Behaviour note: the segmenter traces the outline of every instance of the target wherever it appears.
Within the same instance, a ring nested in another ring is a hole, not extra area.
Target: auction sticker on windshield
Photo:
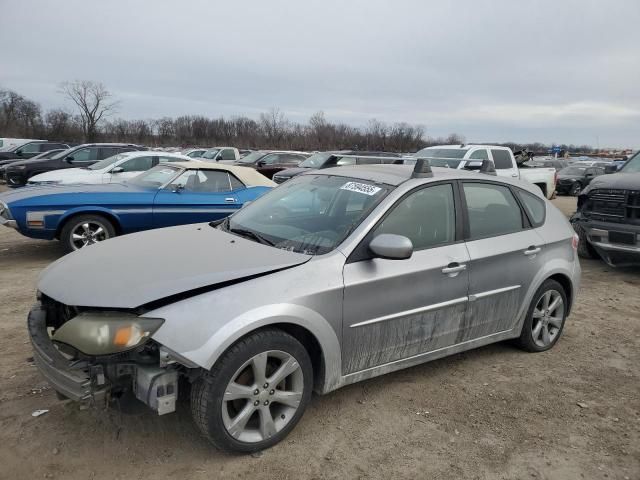
[[[357,182],[347,182],[339,189],[346,190],[364,194],[370,196],[374,195],[379,192],[382,188],[371,185]]]

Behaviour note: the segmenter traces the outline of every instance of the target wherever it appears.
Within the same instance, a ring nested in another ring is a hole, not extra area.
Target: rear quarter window
[[[538,227],[544,224],[546,212],[546,206],[544,201],[538,197],[524,190],[516,189],[516,193],[522,204],[533,226]]]

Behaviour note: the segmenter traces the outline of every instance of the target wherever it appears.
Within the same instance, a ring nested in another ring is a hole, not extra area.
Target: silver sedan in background
[[[559,340],[579,287],[580,269],[576,253],[577,239],[566,218],[542,196],[537,187],[515,180],[459,170],[432,168],[420,159],[415,166],[379,165],[316,170],[293,178],[223,221],[163,229],[115,238],[66,256],[46,269],[39,282],[38,302],[30,312],[28,323],[37,366],[58,392],[72,400],[97,402],[130,394],[160,414],[174,412],[178,395],[189,391],[194,422],[212,443],[225,450],[251,452],[275,445],[294,428],[310,400],[312,391],[322,394],[359,381],[495,342],[513,339],[527,352],[544,352]],[[102,265],[98,277],[91,265]]]

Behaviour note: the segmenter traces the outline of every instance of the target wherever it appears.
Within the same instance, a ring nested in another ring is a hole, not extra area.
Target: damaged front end
[[[92,310],[66,306],[44,295],[39,295],[39,301],[31,310],[28,317],[28,327],[36,365],[42,374],[62,398],[97,405],[106,405],[128,393],[161,415],[175,411],[178,394],[178,377],[189,370],[188,362],[149,338],[163,323],[162,319],[141,317],[130,312]]]
[[[609,265],[615,267],[640,265],[640,190],[601,188],[594,188],[589,186],[578,197],[576,213],[571,217],[570,221],[580,238],[580,242],[586,242],[585,248],[596,253]]]

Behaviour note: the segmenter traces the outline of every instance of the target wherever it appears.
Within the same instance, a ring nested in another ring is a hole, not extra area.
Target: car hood
[[[151,189],[146,189],[127,183],[112,183],[110,184],[90,184],[84,185],[80,184],[64,185],[38,185],[28,186],[0,193],[0,200],[8,204],[37,197],[40,198],[51,195],[89,193],[112,193],[116,194],[125,193],[155,191]],[[81,197],[78,197],[78,201],[82,201]]]
[[[640,190],[640,173],[616,173],[612,174],[607,174],[596,177],[582,193],[585,194],[594,189],[611,189],[634,190]]]
[[[178,295],[202,293],[206,289],[259,276],[305,263],[311,256],[278,249],[218,230],[206,223],[160,229],[118,237],[91,246],[70,254],[53,263],[41,273],[38,288],[44,294],[67,305],[76,306],[131,309],[159,300]]]
[[[311,168],[305,167],[298,167],[294,168],[291,168],[283,170],[277,173],[276,175],[280,177],[291,177],[296,176],[305,172],[312,170]]]
[[[71,168],[65,169],[55,170],[36,175],[29,179],[30,182],[34,182],[51,181],[75,178],[96,176],[103,173],[101,170],[97,171],[91,170],[84,168]]]

